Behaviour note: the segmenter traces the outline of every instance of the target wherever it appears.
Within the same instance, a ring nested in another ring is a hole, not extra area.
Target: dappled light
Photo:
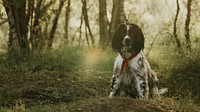
[[[84,53],[86,54],[82,54],[84,55],[84,63],[86,67],[93,67],[97,64],[99,63],[101,55],[99,49],[95,48],[93,48],[88,50]]]

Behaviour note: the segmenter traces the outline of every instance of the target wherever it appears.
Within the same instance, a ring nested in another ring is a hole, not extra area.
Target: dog
[[[116,30],[112,39],[112,47],[114,51],[118,52],[118,56],[117,56],[115,61],[114,64],[113,74],[111,82],[111,89],[109,97],[112,98],[112,97],[120,94],[121,90],[124,90],[125,96],[130,96],[134,98],[143,98],[147,99],[152,98],[156,98],[160,97],[159,91],[158,88],[158,81],[157,77],[155,73],[151,68],[148,61],[145,56],[143,52],[145,39],[142,31],[137,25],[132,23],[127,23],[129,24],[121,24]]]

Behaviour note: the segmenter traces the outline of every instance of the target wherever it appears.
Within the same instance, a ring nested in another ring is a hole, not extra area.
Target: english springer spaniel
[[[114,51],[118,52],[118,55],[115,61],[114,66],[113,74],[111,82],[111,91],[109,97],[112,98],[112,97],[120,94],[120,90],[123,89],[125,93],[126,96],[130,96],[134,98],[146,98],[144,99],[159,97],[158,86],[158,80],[156,75],[151,69],[149,64],[142,51],[144,47],[144,37],[142,31],[137,25],[133,24],[121,24],[116,30],[112,39],[112,47]]]

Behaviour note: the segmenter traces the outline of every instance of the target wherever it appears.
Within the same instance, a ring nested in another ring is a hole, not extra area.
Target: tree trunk
[[[69,42],[68,32],[69,22],[69,18],[70,10],[71,0],[68,0],[68,3],[66,8],[65,19],[65,33],[64,37],[66,40],[67,45]]]
[[[3,3],[8,17],[9,29],[9,44],[10,48],[12,46],[14,41],[17,39],[19,47],[22,50],[29,50],[28,42],[27,37],[28,30],[28,26],[26,12],[26,0],[21,0],[20,2],[14,1],[3,0]]]
[[[179,4],[179,0],[176,0],[176,2],[177,8],[175,17],[174,21],[174,25],[173,32],[174,38],[176,42],[176,45],[179,50],[181,49],[181,44],[179,38],[178,40],[177,29],[177,22],[180,9]]]
[[[91,41],[93,48],[95,45],[95,40],[90,27],[89,22],[87,11],[87,4],[86,0],[82,0],[83,7],[82,8],[84,18],[86,29],[87,27],[86,31],[88,29],[90,37],[91,37]],[[86,38],[87,38],[87,37],[86,36]]]
[[[63,5],[64,7],[64,2],[66,1],[62,0],[61,0],[57,11],[55,15],[55,18],[54,18],[52,27],[49,35],[48,44],[48,48],[51,48],[52,46],[53,41],[56,29],[57,29],[57,25],[60,14],[62,10]]]
[[[17,12],[18,16],[18,20],[16,21],[19,21],[18,27],[19,25],[19,32],[18,30],[19,34],[19,39],[21,36],[21,48],[25,49],[29,49],[27,36],[28,30],[28,24],[26,14],[26,0],[21,0],[24,1],[22,5],[18,10]]]
[[[113,5],[112,14],[110,26],[109,30],[109,34],[110,40],[112,39],[114,32],[118,26],[120,24],[126,22],[126,19],[124,9],[124,0],[113,0]]]
[[[9,30],[9,34],[8,47],[10,48],[14,47],[19,47],[18,39],[17,35],[17,31],[15,27],[15,24],[13,14],[14,12],[11,11],[11,7],[10,9],[9,6],[7,6],[4,2],[4,6],[8,17]],[[18,43],[18,46],[17,45]]]
[[[105,48],[109,38],[108,35],[109,37],[108,32],[108,21],[107,14],[107,10],[106,5],[107,7],[106,0],[99,0],[99,20],[100,30],[100,34],[99,47],[104,48]]]
[[[29,23],[30,19],[31,21],[33,17],[34,5],[34,0],[28,0],[28,4],[27,15],[27,23]]]
[[[190,33],[189,29],[190,31],[189,27],[190,23],[191,9],[191,4],[192,0],[188,0],[187,3],[187,14],[185,24],[185,32],[186,44],[186,48],[187,50],[191,50],[191,43],[190,37]]]
[[[30,30],[31,28],[30,35],[30,40],[32,48],[32,49],[36,49],[38,46],[38,41],[40,40],[39,37],[41,37],[41,27],[39,21],[39,20],[41,16],[39,15],[41,15],[41,11],[39,10],[41,10],[42,0],[38,0],[36,6],[34,10],[35,14],[33,23],[31,23],[31,27]]]
[[[78,42],[80,47],[82,35],[82,31],[81,28],[82,30],[83,20],[83,9],[82,11],[80,19],[81,19],[81,20],[79,28],[79,37]],[[89,41],[87,35],[86,37],[87,44],[89,47]],[[87,32],[85,33],[87,34]]]
[[[27,13],[28,11],[27,16],[27,23],[30,23],[29,34],[30,40],[29,38],[30,42],[29,40],[32,50],[33,50],[32,46],[33,44],[31,40],[33,37],[33,17],[34,7],[34,3],[36,3],[32,0],[28,0],[28,9]]]
[[[45,32],[47,30],[43,30],[45,31],[43,32],[42,31],[41,21],[43,17],[46,16],[45,18],[45,19],[49,19],[51,17],[47,15],[46,15],[48,10],[55,2],[56,1],[50,1],[45,4],[44,0],[38,0],[34,2],[36,3],[35,7],[34,8],[34,17],[32,17],[30,29],[30,40],[32,49],[41,49],[45,47],[46,43],[45,43],[48,36],[46,35],[49,35]],[[42,22],[44,22],[46,26],[48,24],[47,20],[45,20],[43,21]],[[46,33],[45,35],[43,34]]]

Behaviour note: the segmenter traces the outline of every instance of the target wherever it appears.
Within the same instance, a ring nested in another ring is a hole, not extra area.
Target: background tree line
[[[85,40],[87,45],[90,47],[95,47],[106,48],[109,44],[113,34],[117,26],[121,23],[129,22],[133,22],[144,28],[147,26],[145,22],[141,20],[139,16],[147,12],[152,13],[156,13],[156,10],[152,7],[150,10],[147,5],[145,11],[141,13],[136,13],[135,9],[131,4],[137,4],[140,2],[138,0],[125,2],[124,0],[113,0],[112,2],[107,0],[99,0],[98,3],[88,0],[81,0],[81,2],[68,0],[62,0],[58,1],[54,0],[2,0],[2,4],[5,10],[6,16],[1,21],[0,25],[8,23],[9,29],[8,48],[16,48],[21,50],[30,51],[32,50],[52,48],[52,45],[57,37],[55,36],[56,34],[57,27],[61,27],[58,24],[59,20],[64,18],[64,22],[62,26],[64,25],[63,42],[66,45],[71,45],[76,41],[80,45],[82,40]],[[157,35],[163,34],[167,35],[169,34],[175,40],[169,43],[175,43],[177,49],[181,50],[187,48],[185,49],[191,50],[191,37],[190,32],[191,18],[199,17],[197,6],[198,8],[199,2],[196,0],[176,0],[176,9],[171,11],[175,13],[175,14],[166,25],[167,26],[163,25],[158,31]],[[69,35],[70,27],[70,20],[73,18],[74,14],[70,13],[74,10],[73,6],[77,4],[76,8],[81,8],[81,12],[76,13],[79,17],[79,27],[75,31],[74,35]],[[184,32],[185,42],[181,36],[178,31],[182,26],[180,27],[178,22],[183,18],[179,17],[180,11],[185,8],[180,8],[180,2],[184,5],[186,10],[184,28]],[[94,29],[95,25],[91,25],[91,20],[90,16],[93,14],[98,14],[98,17],[94,18],[98,21],[97,29],[99,33],[98,39],[96,35]],[[126,12],[125,6],[127,3],[131,3],[129,7],[132,7],[132,9]],[[93,7],[93,10],[96,3],[98,7],[93,12],[90,7]],[[154,36],[154,39],[152,40],[151,47],[158,36]],[[147,2],[146,5],[153,4]],[[160,5],[156,4],[156,0],[153,5]],[[192,22],[193,25],[197,23]],[[1,9],[2,13],[4,11]],[[195,21],[199,22],[197,19]],[[110,16],[110,19],[107,17]],[[173,31],[170,30],[173,29]]]

